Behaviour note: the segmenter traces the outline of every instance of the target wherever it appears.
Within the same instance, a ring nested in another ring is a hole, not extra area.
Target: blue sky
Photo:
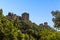
[[[52,18],[53,18],[51,14],[51,11],[54,10],[60,10],[60,0],[0,0],[0,8],[4,9],[3,10],[3,14],[6,15],[9,13],[7,12],[14,12],[12,13],[22,16],[20,15],[24,12],[28,12],[30,15],[30,19],[31,21],[36,23],[37,24],[44,23],[45,22],[49,22],[47,23],[51,26],[53,26]]]

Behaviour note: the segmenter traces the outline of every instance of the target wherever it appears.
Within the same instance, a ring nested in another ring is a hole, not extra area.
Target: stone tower
[[[12,19],[15,20],[16,18],[16,14],[14,14],[10,12],[9,12],[7,16],[8,19]]]
[[[4,10],[0,9],[0,16],[3,16],[3,11]]]
[[[22,15],[22,20],[29,21],[29,14],[26,12],[25,11]]]

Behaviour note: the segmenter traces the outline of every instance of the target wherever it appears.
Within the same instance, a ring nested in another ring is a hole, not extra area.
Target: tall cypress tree
[[[4,10],[0,9],[0,17],[4,16],[3,15],[3,11]]]

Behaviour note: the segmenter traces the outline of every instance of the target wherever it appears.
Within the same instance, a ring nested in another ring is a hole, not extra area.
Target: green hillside
[[[57,31],[50,27],[47,23],[46,21],[43,26],[43,24],[38,25],[34,23],[29,20],[30,21],[23,20],[17,19],[19,18],[13,19],[14,18],[9,18],[6,16],[4,16],[2,11],[0,9],[0,40],[60,40],[60,32]],[[45,24],[46,24],[46,25],[45,26]]]

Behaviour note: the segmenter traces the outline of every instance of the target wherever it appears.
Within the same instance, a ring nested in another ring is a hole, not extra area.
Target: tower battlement
[[[22,20],[24,20],[28,21],[29,19],[29,14],[25,12],[22,14]]]

